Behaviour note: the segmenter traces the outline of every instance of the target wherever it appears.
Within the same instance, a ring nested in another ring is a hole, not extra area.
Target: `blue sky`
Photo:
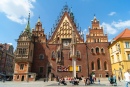
[[[72,11],[74,14],[75,18],[77,22],[86,36],[86,34],[88,31],[88,29],[89,25],[91,28],[91,21],[94,17],[94,13],[95,14],[97,19],[100,21],[100,25],[103,26],[105,34],[106,33],[108,33],[108,37],[109,41],[112,39],[126,28],[130,28],[130,5],[129,7],[130,0],[1,0],[0,3],[0,20],[1,18],[0,25],[0,43],[11,43],[16,49],[17,43],[15,40],[16,38],[17,40],[22,30],[23,31],[24,30],[27,23],[27,20],[29,12],[31,13],[30,24],[31,28],[34,28],[39,16],[43,26],[45,33],[45,34],[49,34],[49,33],[53,27],[53,25],[57,19],[63,7],[66,4],[66,2],[70,9],[72,6]]]

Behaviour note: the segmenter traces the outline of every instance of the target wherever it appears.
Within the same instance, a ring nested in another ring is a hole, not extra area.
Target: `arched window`
[[[100,64],[100,59],[97,60],[97,65],[99,71],[101,69]]]
[[[39,57],[40,60],[44,59],[44,55],[42,54],[40,54]]]
[[[23,70],[24,68],[24,64],[20,64],[20,70]]]
[[[101,52],[102,53],[104,53],[104,49],[102,47]]]
[[[94,49],[92,47],[91,52],[94,53]]]
[[[80,53],[80,51],[76,51],[76,54],[77,58],[81,58]]]
[[[99,49],[100,48],[96,47],[96,53],[99,53]]]
[[[91,65],[92,70],[94,70],[94,62],[92,62]]]
[[[52,58],[55,59],[56,58],[55,53],[53,50],[52,54]]]
[[[104,70],[107,70],[107,62],[105,60],[104,65]]]

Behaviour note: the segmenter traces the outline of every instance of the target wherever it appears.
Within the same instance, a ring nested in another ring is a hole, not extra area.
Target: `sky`
[[[100,27],[101,25],[104,29],[104,33],[107,33],[108,35],[108,40],[110,41],[114,38],[125,29],[128,28],[130,29],[130,5],[129,7],[130,0],[0,0],[0,43],[8,43],[13,45],[14,49],[16,49],[17,44],[16,40],[18,39],[21,32],[24,31],[25,27],[26,27],[28,18],[28,14],[30,13],[30,25],[31,29],[34,28],[35,28],[35,24],[37,23],[39,16],[42,23],[42,27],[44,28],[44,32],[48,35],[51,30],[52,27],[53,29],[53,25],[57,19],[60,13],[63,8],[63,6],[66,5],[66,3],[73,13],[77,23],[78,23],[82,30],[85,35],[88,33],[88,29],[89,25],[91,28],[91,20],[93,20],[94,16],[95,15],[98,21],[99,19],[100,23]]]

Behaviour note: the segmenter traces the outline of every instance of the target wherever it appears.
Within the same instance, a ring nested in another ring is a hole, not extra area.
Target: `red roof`
[[[129,37],[130,39],[130,30],[127,28],[117,36],[113,39],[116,40],[120,38],[128,38]]]

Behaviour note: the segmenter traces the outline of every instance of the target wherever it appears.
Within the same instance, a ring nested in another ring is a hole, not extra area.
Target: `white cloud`
[[[115,28],[110,24],[108,24],[104,22],[100,25],[102,26],[103,26],[103,27],[108,34],[115,34],[117,32]]]
[[[12,43],[8,43],[10,45],[14,45]]]
[[[112,16],[116,14],[116,12],[112,12],[107,15]]]
[[[115,34],[121,29],[130,28],[130,20],[124,21],[118,20],[120,21],[115,22],[114,20],[113,22],[109,24],[104,22],[100,25],[103,26],[105,30],[108,34]]]
[[[125,28],[130,27],[130,20],[125,21],[121,21],[121,20],[117,22],[112,22],[112,25],[115,27],[120,29],[121,28]]]
[[[35,8],[34,7],[32,3],[36,2],[36,0],[1,0],[0,3],[0,12],[3,12],[6,16],[7,18],[13,21],[18,23],[23,24],[27,22],[27,18],[30,11],[31,16],[33,16],[33,13],[31,9]]]

